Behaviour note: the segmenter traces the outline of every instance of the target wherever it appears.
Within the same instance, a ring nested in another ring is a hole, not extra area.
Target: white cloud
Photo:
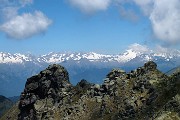
[[[134,1],[142,10],[144,14],[144,15],[148,17],[150,21],[152,26],[152,30],[155,37],[160,40],[173,44],[179,42],[180,42],[180,4],[180,0],[143,0],[134,0]]]
[[[149,51],[149,48],[145,45],[141,45],[137,43],[133,43],[135,44],[130,45],[128,48],[133,50],[137,52],[145,53]]]
[[[17,16],[17,12],[19,8],[20,7],[16,4],[18,3],[15,3],[15,1],[4,0],[0,0],[0,19],[2,20],[6,20],[11,18],[15,16],[16,14]]]
[[[80,9],[82,12],[90,14],[88,13],[92,13],[98,11],[103,11],[107,9],[111,2],[111,0],[69,0],[69,1],[71,4],[72,5]]]
[[[149,19],[152,26],[152,30],[155,37],[160,40],[170,43],[175,43],[180,42],[180,0],[129,0],[68,0],[71,5],[79,9],[83,12],[89,14],[91,14],[98,11],[103,11],[107,10],[110,5],[113,4],[118,4],[118,7],[120,7],[120,13],[121,17],[130,20],[134,20],[139,19],[137,15],[133,10],[129,9],[125,9],[124,5],[127,4],[131,4],[132,6],[132,3],[140,7],[140,8],[144,14]],[[9,33],[9,29],[7,33],[7,30],[7,23],[13,23],[11,22],[18,20],[16,19],[22,18],[22,19],[27,15],[35,16],[35,14],[28,14],[18,15],[18,10],[21,8],[33,3],[33,0],[0,0],[0,5],[1,13],[3,10],[3,15],[4,19],[8,20],[2,25],[1,26],[1,30],[5,32],[6,32],[8,36],[14,36]],[[25,22],[21,24],[23,27]],[[49,20],[46,16],[45,18]]]
[[[132,21],[137,21],[139,19],[137,14],[132,10],[130,9],[126,9],[122,7],[120,7],[120,16],[125,19]]]
[[[6,33],[7,36],[14,39],[25,39],[33,36],[34,35],[41,33],[46,31],[48,27],[52,22],[49,18],[46,17],[43,13],[39,11],[35,11],[33,14],[29,13],[25,13],[21,15],[19,15],[10,20],[6,22],[0,26],[0,30]]]
[[[133,0],[139,7],[140,5],[140,7],[145,15],[150,15],[151,12],[153,8],[154,0]]]
[[[153,53],[158,56],[160,55],[161,56],[168,56],[166,55],[171,56],[175,56],[180,55],[180,51],[177,49],[172,48],[168,47],[164,47],[160,45],[156,45],[152,48],[147,47],[149,46],[138,44],[139,43],[135,43],[130,45],[129,44],[128,49],[130,49],[138,53],[152,54]]]
[[[0,7],[23,7],[29,4],[32,4],[33,2],[33,0],[0,0]]]
[[[180,42],[180,0],[170,0],[172,1],[166,0],[156,0],[154,4],[154,8],[150,16],[150,19],[152,24],[152,28],[154,33],[157,38],[167,42],[173,43]]]
[[[19,14],[19,11],[23,8],[27,7],[29,5],[33,4],[33,0],[0,0],[0,31],[5,33],[7,37],[14,39],[26,39],[31,37],[37,34],[39,34],[46,31],[51,23],[53,22],[41,12],[40,11],[36,11],[32,13],[25,13]]]
[[[30,4],[34,3],[33,2],[33,0],[19,0],[19,3],[23,6]]]
[[[17,16],[18,12],[18,9],[20,8],[14,7],[6,7],[2,9],[1,12],[2,17],[4,20],[8,20],[16,16]]]
[[[155,53],[160,54],[170,55],[173,56],[174,55],[175,56],[180,55],[180,51],[176,49],[168,48],[158,45],[157,45],[154,51]]]
[[[155,49],[156,52],[159,53],[169,53],[171,50],[167,48],[163,47],[159,45],[157,45]],[[170,51],[169,52],[169,50],[170,50]]]

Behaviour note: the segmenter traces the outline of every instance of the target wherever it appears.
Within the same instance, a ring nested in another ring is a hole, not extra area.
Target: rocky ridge
[[[86,120],[84,119],[93,120],[136,120],[153,119],[162,120],[166,120],[167,117],[169,120],[180,119],[180,98],[179,94],[180,84],[180,72],[177,72],[169,76],[165,75],[157,69],[156,63],[150,61],[146,63],[145,62],[144,66],[140,67],[135,70],[128,73],[120,69],[113,69],[106,77],[103,84],[93,84],[89,83],[85,80],[80,81],[75,87],[69,81],[68,73],[65,68],[59,65],[50,65],[47,69],[32,77],[27,80],[24,91],[21,95],[20,101],[18,107],[20,111],[18,116],[10,112],[3,116],[1,120],[8,118],[22,120]]]

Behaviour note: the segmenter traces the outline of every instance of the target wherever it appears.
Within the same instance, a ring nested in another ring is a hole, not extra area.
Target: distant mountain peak
[[[12,54],[10,53],[0,52],[0,63],[17,63],[32,62],[37,63],[41,62],[48,63],[61,63],[65,61],[78,61],[85,60],[85,59],[90,62],[110,62],[125,63],[137,58],[141,58],[141,61],[155,60],[160,58],[165,60],[168,61],[174,59],[180,58],[180,51],[176,50],[174,50],[167,52],[166,50],[162,50],[156,51],[150,50],[145,47],[140,46],[136,45],[134,45],[128,49],[123,53],[118,55],[105,54],[101,54],[94,52],[89,52],[85,53],[81,52],[76,52],[72,53],[68,52],[50,52],[50,53],[38,56],[35,56],[31,54],[24,54],[18,53]],[[139,49],[136,48],[139,47]]]

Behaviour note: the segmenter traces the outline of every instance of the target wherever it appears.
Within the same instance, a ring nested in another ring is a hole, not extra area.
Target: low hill
[[[176,67],[172,69],[165,74],[169,75],[172,75],[174,73],[180,72],[180,66],[179,66],[177,67]]]
[[[5,111],[6,111],[13,106],[13,102],[9,99],[1,95],[0,96],[0,117],[3,115]]]

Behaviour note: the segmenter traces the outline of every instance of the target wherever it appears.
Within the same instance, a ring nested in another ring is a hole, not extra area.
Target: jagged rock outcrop
[[[103,84],[93,84],[89,83],[85,80],[81,80],[76,86],[72,86],[69,81],[68,74],[66,70],[62,66],[56,65],[52,65],[50,66],[39,74],[28,79],[23,94],[22,92],[21,99],[19,105],[20,112],[19,116],[19,120],[86,120],[131,120],[149,120],[153,119],[160,120],[166,120],[167,117],[169,120],[180,119],[180,72],[177,72],[170,76],[165,75],[157,69],[156,63],[149,61],[142,66],[128,73],[122,70],[118,69],[114,69],[109,73],[105,79]]]
[[[55,105],[62,104],[64,96],[66,96],[72,86],[69,81],[69,77],[68,73],[64,67],[57,65],[53,64],[55,65],[51,65],[45,70],[40,72],[40,74],[34,76],[28,79],[25,86],[24,92],[22,92],[19,105],[19,110],[20,108],[21,112],[19,115],[19,120],[32,119],[32,120],[39,119],[43,119],[47,117],[48,117],[48,119],[53,119],[53,117],[51,118],[51,112],[53,112],[53,106]]]

